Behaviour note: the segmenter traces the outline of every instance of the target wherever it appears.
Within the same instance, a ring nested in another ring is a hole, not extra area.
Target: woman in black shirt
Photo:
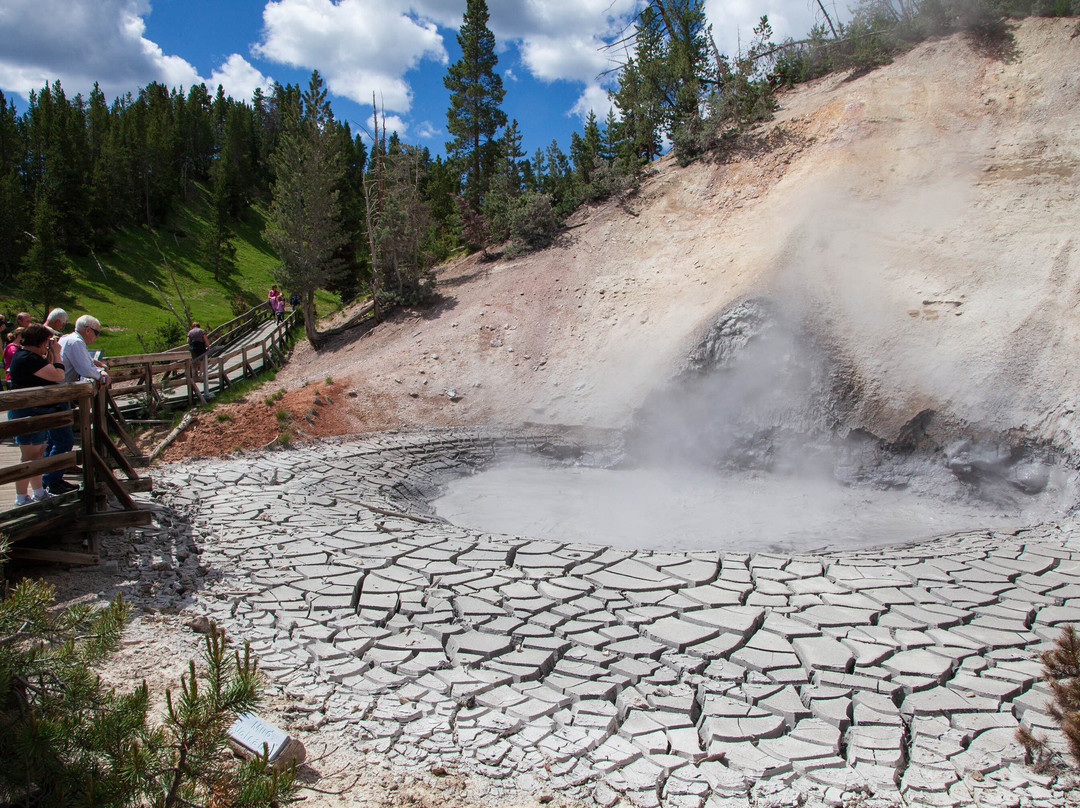
[[[22,346],[13,356],[10,368],[12,389],[18,389],[52,385],[64,380],[64,366],[60,361],[60,348],[51,330],[41,325],[31,325],[23,331]],[[44,455],[46,435],[45,430],[16,436],[15,443],[19,445],[23,462],[41,459]],[[44,499],[49,496],[42,486],[41,475],[36,475],[16,481],[16,506]],[[8,419],[14,419],[52,411],[56,408],[27,407],[8,411]],[[32,485],[32,495],[27,492]]]

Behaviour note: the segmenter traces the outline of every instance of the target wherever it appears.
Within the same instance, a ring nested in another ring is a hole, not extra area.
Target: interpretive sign
[[[279,768],[294,763],[299,766],[306,758],[306,750],[300,741],[290,736],[282,730],[252,713],[245,713],[240,715],[230,727],[228,731],[233,747],[243,756],[252,757],[266,753],[270,763]]]

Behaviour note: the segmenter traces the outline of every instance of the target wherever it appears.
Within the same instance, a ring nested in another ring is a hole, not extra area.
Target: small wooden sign
[[[306,750],[300,741],[290,736],[282,730],[252,713],[245,713],[240,715],[228,730],[232,747],[244,757],[253,757],[267,753],[269,762],[277,768],[283,768],[291,764],[299,765],[303,763],[306,757]]]

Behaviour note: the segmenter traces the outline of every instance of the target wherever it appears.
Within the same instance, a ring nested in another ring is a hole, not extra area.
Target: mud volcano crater
[[[864,548],[914,541],[950,533],[984,529],[1009,530],[1050,520],[1072,508],[1077,500],[1077,478],[1058,449],[1027,440],[1020,429],[1006,434],[985,432],[951,415],[926,409],[913,418],[889,441],[858,422],[866,410],[865,381],[808,316],[796,317],[771,300],[743,299],[720,314],[673,379],[644,402],[629,427],[599,444],[544,442],[540,451],[510,453],[449,467],[425,498],[434,514],[456,525],[495,533],[638,549],[747,551],[807,551]]]

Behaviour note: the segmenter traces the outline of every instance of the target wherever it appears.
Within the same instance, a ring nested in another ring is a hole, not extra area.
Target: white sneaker
[[[23,506],[24,505],[29,504],[33,501],[31,497],[27,495],[17,495],[15,502],[15,507]]]
[[[34,493],[30,500],[30,501],[34,502],[38,502],[46,500],[53,497],[53,494],[49,493],[47,489],[41,489],[39,494],[37,490]]]

